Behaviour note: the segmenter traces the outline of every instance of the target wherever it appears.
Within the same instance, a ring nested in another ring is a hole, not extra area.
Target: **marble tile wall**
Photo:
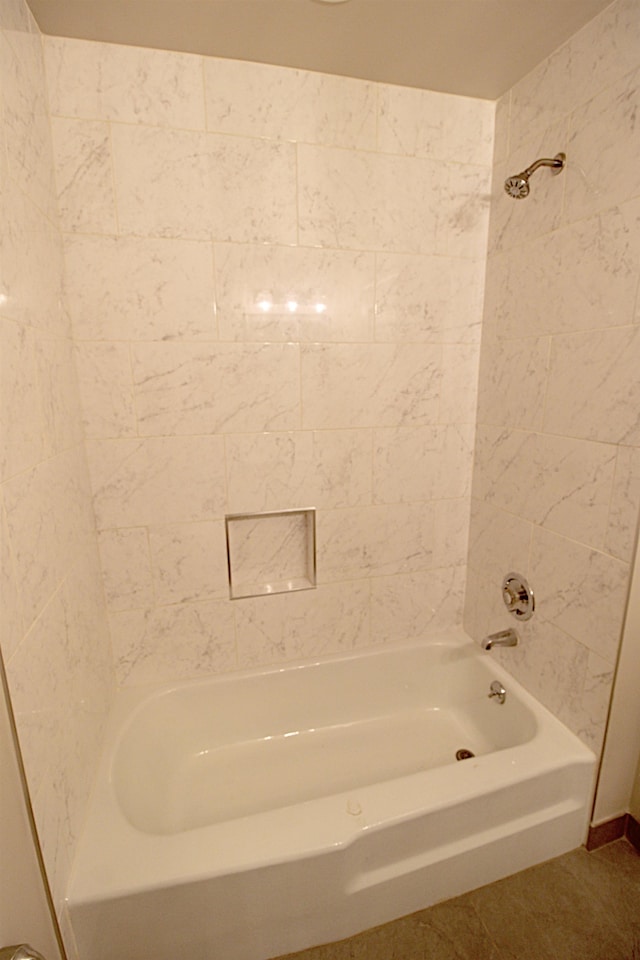
[[[74,847],[81,825],[114,681],[98,551],[69,318],[63,299],[63,249],[59,226],[41,36],[22,0],[0,0],[0,285],[0,644],[7,672],[37,827],[54,900],[64,922],[63,901]]]
[[[640,168],[637,161],[640,150],[640,0],[618,0],[508,92],[496,105],[496,143],[479,389],[465,624],[475,638],[514,623],[501,605],[501,576],[515,568],[527,576],[537,596],[537,615],[520,629],[522,646],[495,654],[540,699],[596,750],[600,749],[624,610],[640,501]],[[502,181],[540,156],[553,156],[561,150],[567,153],[567,169],[556,178],[544,169],[533,175],[528,199],[514,202],[502,193]]]
[[[72,321],[102,565],[119,682],[129,684],[251,667],[417,636],[461,621],[493,142],[493,103],[255,64],[48,37],[45,46],[60,212],[64,234],[68,305]],[[317,512],[318,588],[294,594],[229,601],[223,515],[316,506]]]

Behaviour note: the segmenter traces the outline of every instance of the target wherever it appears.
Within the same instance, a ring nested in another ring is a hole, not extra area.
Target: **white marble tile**
[[[211,205],[210,158],[208,147],[208,135],[204,133],[113,124],[111,128],[113,145],[115,188],[118,206],[120,233],[147,237],[160,237],[205,240],[211,237],[214,214]]]
[[[553,623],[609,662],[614,663],[619,641],[628,583],[629,568],[627,564],[577,543],[536,527],[533,534],[531,566],[529,579],[535,590],[537,611],[543,619]]]
[[[212,250],[210,242],[175,239],[152,239],[133,237],[106,237],[67,235],[65,241],[67,300],[76,338],[83,340],[217,340]]]
[[[94,497],[94,507],[98,529],[201,520],[220,518],[224,513],[225,491],[223,439],[216,437],[171,437],[156,439],[118,439],[88,441],[87,453]]]
[[[379,90],[378,149],[384,152],[489,166],[492,160],[494,107],[492,102],[424,90],[381,84]]]
[[[58,204],[62,229],[69,232],[116,234],[117,224],[113,182],[112,151],[109,124],[104,122],[67,119],[51,117],[58,196]]]
[[[582,100],[586,99],[638,67],[638,50],[640,46],[640,20],[637,0],[617,0],[604,9],[600,15],[589,22],[583,29],[572,36],[570,44],[574,61],[581,66],[582,73],[579,81]]]
[[[435,519],[433,507],[422,503],[375,506],[320,512],[317,519],[318,582],[327,582],[411,572],[428,569],[433,566]]]
[[[106,601],[109,609],[113,611],[143,608],[153,605],[154,598],[147,528],[128,528],[124,529],[104,530],[98,534],[98,540]]]
[[[514,86],[512,93],[512,143],[521,141],[531,131],[551,123],[594,96],[637,66],[637,54],[640,36],[637,0],[626,0],[612,4]]]
[[[70,790],[69,772],[73,763],[69,708],[73,694],[72,681],[73,665],[68,633],[68,623],[61,593],[59,591],[44,610],[8,665],[8,678],[16,721],[21,734],[21,751],[29,784],[39,838],[52,891],[60,898],[71,868],[66,854],[73,842],[71,811],[73,800]],[[37,709],[34,709],[34,690],[38,690]]]
[[[610,5],[514,86],[512,93],[512,143],[521,140],[531,131],[551,123],[592,98],[637,67],[640,38],[637,0],[625,0]]]
[[[355,647],[366,645],[370,642],[371,630],[370,601],[370,582],[364,580],[320,585],[316,590],[301,591],[282,598],[285,646],[288,659],[302,659],[349,651]]]
[[[144,610],[119,612],[109,615],[118,680],[121,684],[128,685],[188,679],[233,670],[236,666],[235,630],[231,603],[227,601],[212,601],[196,604],[173,605]]]
[[[465,164],[465,163],[491,167],[493,161],[495,118],[496,106],[494,101],[470,97],[447,95],[444,99],[443,138],[445,150],[443,159]]]
[[[114,124],[112,132],[116,191],[121,233],[153,237],[175,237],[242,242],[296,243],[296,209],[295,146],[291,144],[213,134]]]
[[[640,147],[640,130],[636,120],[640,102],[640,69],[636,69],[573,112],[570,119],[570,132],[566,152],[572,163],[567,169],[566,217],[572,221],[596,211],[606,209],[637,195],[640,189],[640,175],[636,161]]]
[[[509,90],[495,102],[494,150],[493,161],[494,164],[501,161],[506,160],[510,152],[509,132],[511,104],[511,91]]]
[[[375,339],[379,341],[466,342],[479,342],[482,317],[482,301],[485,265],[483,260],[469,260],[450,257],[391,254],[379,254],[376,258],[376,304]]]
[[[15,182],[33,201],[44,214],[54,217],[56,208],[55,187],[51,158],[51,140],[41,43],[39,33],[22,30],[0,35],[0,74],[3,97],[3,117],[9,174]]]
[[[523,483],[527,478],[534,460],[536,441],[536,435],[528,431],[512,430],[505,426],[478,424],[475,442],[472,492],[475,499],[523,517],[529,489],[528,483]]]
[[[78,718],[80,727],[87,725],[87,733],[79,732],[83,743],[80,754],[83,771],[79,779],[85,780],[88,771],[90,781],[93,765],[97,761],[105,722],[115,691],[115,673],[112,659],[101,566],[95,534],[87,542],[86,548],[80,553],[80,558],[66,578],[63,587],[63,597],[69,629],[71,657],[74,665],[72,679],[74,716]],[[91,636],[91,643],[87,643],[87,636]],[[85,813],[81,809],[79,817]]]
[[[438,252],[452,256],[474,258],[485,257],[488,241],[489,215],[491,196],[491,169],[462,164],[449,164],[445,170],[439,210],[439,223]]]
[[[640,203],[636,200],[576,223],[508,252],[503,264],[495,313],[501,336],[513,338],[623,325],[633,322],[639,272],[638,255],[640,248]]]
[[[468,496],[470,486],[473,455],[474,429],[471,425],[442,425],[407,428],[374,429],[373,446],[373,485],[374,503],[414,502]]]
[[[514,85],[511,91],[510,137],[512,150],[525,141],[565,117],[575,103],[580,101],[579,77],[582,73],[583,65],[574,58],[570,44],[564,44],[546,58]],[[559,146],[555,152],[563,148]]]
[[[479,344],[445,344],[443,348],[442,361],[442,377],[438,419],[440,423],[474,424],[476,419],[480,347]]]
[[[40,792],[48,774],[48,758],[50,754],[45,748],[46,727],[51,721],[51,706],[49,702],[49,690],[53,685],[45,686],[42,709],[35,711],[29,701],[29,690],[42,681],[42,672],[37,669],[39,664],[46,671],[50,666],[51,655],[46,649],[40,650],[44,618],[40,618],[27,634],[10,661],[6,663],[7,678],[16,725],[20,733],[21,752],[31,796]],[[58,680],[57,675],[52,672],[52,680]],[[55,632],[50,628],[51,636]]]
[[[372,579],[371,607],[372,643],[389,643],[401,641],[424,640],[438,630],[457,626],[461,623],[464,594],[464,579],[458,568],[443,568],[417,573]]]
[[[542,425],[544,406],[544,389],[548,370],[550,342],[547,337],[520,341],[502,341],[490,344],[482,351],[480,365],[477,418],[479,423],[500,425],[523,429],[539,429]]]
[[[441,374],[441,347],[427,344],[369,344],[365,345],[337,344],[316,344],[301,346],[303,427],[310,428],[419,425],[437,421]]]
[[[608,710],[614,674],[613,665],[589,650],[585,669],[582,688],[573,695],[566,698],[558,709],[558,717],[584,742],[598,755],[602,747],[606,726]]]
[[[2,315],[17,322],[28,324],[43,335],[68,336],[69,324],[63,308],[63,260],[59,234],[56,226],[10,180],[0,186],[0,200],[3,225],[1,246],[2,274],[0,281],[1,304],[0,311]]]
[[[218,321],[221,340],[316,341],[363,341],[371,339],[374,307],[374,258],[372,254],[265,245],[216,245],[215,252]]]
[[[567,715],[567,704],[581,698],[584,687],[589,655],[588,648],[550,622],[544,620],[539,612],[529,623],[521,624],[516,628],[520,638],[520,645],[514,649],[495,650],[491,654],[516,677],[530,693],[557,716],[562,712]]]
[[[436,253],[439,222],[439,207],[445,176],[442,166],[432,160],[381,155],[303,145],[298,145],[298,180],[299,242],[306,245],[358,249]]]
[[[432,549],[433,553],[432,566],[440,568],[457,567],[462,578],[469,551],[470,501],[469,497],[461,497],[434,502],[434,528]]]
[[[316,431],[231,435],[225,438],[229,509],[235,512],[252,512],[310,506],[332,508],[363,505],[371,502],[372,467],[371,434],[369,430]]]
[[[21,734],[21,750],[32,795],[38,795],[45,789],[53,789],[53,782],[64,764],[62,723],[66,707],[72,699],[72,665],[69,654],[66,613],[60,590],[50,600],[7,664],[7,674],[16,721]],[[34,690],[38,691],[37,709],[34,708]],[[53,804],[56,816],[60,814],[59,805]]]
[[[292,144],[269,141],[210,135],[207,143],[210,160],[210,203],[212,214],[212,235],[215,240],[255,243],[294,244],[297,240],[296,195],[296,159],[295,148]]]
[[[56,583],[60,582],[74,565],[80,562],[94,536],[91,496],[83,448],[79,445],[51,457],[36,469],[40,474],[39,482],[47,489],[44,497],[36,481],[27,496],[35,498],[32,506],[36,526],[37,549],[42,551],[34,562],[36,567],[40,564],[48,564]],[[20,538],[25,541],[27,554],[33,545],[28,536]],[[46,519],[37,516],[38,510],[51,513]],[[28,502],[20,505],[21,509],[29,508]]]
[[[0,449],[0,478],[5,479],[36,465],[44,456],[46,444],[43,401],[38,382],[38,358],[36,342],[32,329],[8,320],[0,319],[0,431],[2,438]]]
[[[538,525],[598,548],[604,541],[615,466],[615,449],[610,445],[541,435],[537,435],[532,458],[529,464],[529,470],[521,475],[521,481],[527,492],[523,515]]]
[[[443,132],[445,104],[454,99],[438,92],[385,84],[379,86],[378,127],[378,148],[381,152],[426,157],[443,160],[446,156]]]
[[[469,552],[468,559],[469,567],[482,573],[484,579],[490,583],[495,596],[501,598],[501,588],[502,580],[506,573],[514,570],[528,576],[532,529],[530,523],[488,503],[472,500],[469,536]]]
[[[82,443],[84,436],[83,432],[73,345],[70,341],[61,339],[49,340],[38,340],[36,347],[36,356],[38,367],[38,379],[43,401],[46,441],[45,449],[49,455],[66,450]]]
[[[149,529],[149,541],[156,597],[158,604],[182,603],[227,598],[229,593],[226,544],[223,520],[184,524],[171,524],[154,526]]]
[[[610,445],[562,437],[553,437],[483,425],[478,431],[474,480],[474,496],[558,533],[574,538],[597,549],[602,547],[607,527],[616,455],[615,448]]]
[[[88,472],[84,450],[81,445],[77,445],[47,462],[52,465],[50,478],[51,494],[56,521],[56,537],[55,546],[56,560],[65,575],[71,567],[81,563],[90,546],[95,547],[95,522],[92,507],[92,498]]]
[[[57,542],[60,520],[57,507],[56,463],[48,459],[27,472],[22,473],[5,483],[3,487],[9,537],[13,548],[13,558],[17,577],[22,586],[25,627],[29,626],[40,612],[62,579],[65,558]]]
[[[637,375],[640,368],[640,329],[636,326],[555,337],[552,342],[544,422],[545,429],[557,434],[616,443],[636,444],[640,442],[640,380]]]
[[[604,549],[615,556],[627,562],[631,562],[640,512],[640,449],[622,446],[618,446],[615,471]]]
[[[369,645],[370,639],[369,581],[350,581],[350,582],[320,585],[317,589],[282,595],[238,600],[234,607],[236,622],[239,666],[245,669],[351,651],[354,646]]]
[[[107,120],[194,129],[205,129],[205,119],[202,60],[199,56],[162,50],[48,36],[43,38],[51,114],[68,117]]]
[[[376,132],[376,85],[365,81],[257,63],[208,57],[204,61],[208,129],[217,132],[283,140],[293,140],[359,149],[374,149]]]
[[[0,620],[0,647],[5,663],[9,661],[23,636],[24,628],[22,609],[21,587],[16,573],[9,536],[9,531],[3,504],[0,496],[0,606],[2,613]]]
[[[512,625],[505,620],[506,611],[503,605],[498,617],[494,617],[493,612],[495,605],[494,594],[495,586],[492,580],[484,577],[483,572],[469,565],[466,570],[466,584],[463,615],[462,621],[465,632],[475,641],[479,643],[486,634],[502,628],[504,621],[504,628]]]
[[[87,437],[130,437],[138,434],[133,398],[132,378],[128,344],[120,342],[89,343],[75,343],[75,356],[82,407],[82,417]]]
[[[131,346],[135,402],[139,434],[144,435],[204,434],[223,432],[294,429],[300,426],[300,383],[298,346],[294,344],[244,344],[226,343],[201,345],[177,343],[138,343]]]
[[[251,669],[272,664],[283,663],[288,659],[284,633],[285,625],[285,602],[291,598],[286,595],[279,595],[235,600],[233,608],[237,641],[237,650],[238,668],[243,669]]]

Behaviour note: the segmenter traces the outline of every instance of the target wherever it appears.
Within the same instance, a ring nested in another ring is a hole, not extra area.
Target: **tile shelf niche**
[[[301,508],[280,511],[226,515],[225,522],[230,592],[231,599],[260,596],[316,588],[316,539],[315,508]]]

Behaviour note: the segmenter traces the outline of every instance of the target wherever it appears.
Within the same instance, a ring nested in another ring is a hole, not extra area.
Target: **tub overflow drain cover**
[[[463,748],[456,751],[456,759],[458,761],[474,757],[476,755],[471,751],[467,749]]]

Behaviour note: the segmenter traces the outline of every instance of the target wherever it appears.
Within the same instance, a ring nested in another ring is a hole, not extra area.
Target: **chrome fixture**
[[[499,681],[496,680],[491,683],[490,688],[490,692],[488,695],[489,698],[496,698],[499,704],[504,704],[506,697],[506,691]]]
[[[504,578],[502,584],[502,594],[504,603],[508,611],[519,620],[525,621],[531,618],[535,609],[535,600],[533,592],[525,578],[517,572],[510,572]]]
[[[0,960],[45,960],[40,953],[27,944],[21,944],[19,945],[9,946],[0,948]]]
[[[554,175],[559,174],[564,168],[566,164],[566,155],[560,151],[553,159],[542,158],[537,160],[523,171],[513,176],[508,177],[505,181],[504,188],[507,195],[513,198],[520,199],[525,198],[530,193],[529,180],[532,173],[542,166],[551,167]]]
[[[518,644],[518,637],[516,632],[512,627],[489,635],[482,640],[481,645],[483,650],[489,651],[495,646],[502,646],[513,647]]]

